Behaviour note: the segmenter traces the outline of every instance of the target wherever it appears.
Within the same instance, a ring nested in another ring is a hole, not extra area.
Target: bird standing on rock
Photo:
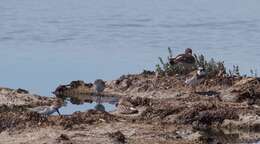
[[[105,83],[102,79],[98,79],[94,82],[94,86],[96,94],[98,94],[104,91],[105,87]],[[100,103],[102,103],[101,96],[98,96],[97,99],[97,105],[95,107],[96,110],[105,111],[105,107]]]
[[[195,89],[197,85],[198,85],[203,81],[205,80],[206,74],[205,70],[201,67],[199,67],[195,75],[193,75],[189,80],[188,78],[185,82],[186,85],[191,86],[193,90],[195,90],[196,93],[196,89]]]
[[[195,58],[192,53],[192,49],[190,48],[186,48],[185,51],[185,53],[177,55],[176,57],[172,58],[169,59],[169,63],[173,66],[176,65],[180,67],[182,67],[184,72],[188,73],[192,71],[196,68],[196,62]]]
[[[104,91],[105,87],[105,82],[101,79],[97,79],[94,83],[95,92],[98,94]]]

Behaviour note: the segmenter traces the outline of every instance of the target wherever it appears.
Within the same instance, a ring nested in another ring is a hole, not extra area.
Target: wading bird
[[[199,67],[196,73],[197,74],[194,74],[191,78],[186,80],[185,83],[186,85],[191,87],[194,92],[196,92],[196,86],[200,84],[201,82],[205,80],[206,74],[205,70],[201,67]]]
[[[56,112],[60,115],[61,115],[59,111],[59,109],[61,106],[62,105],[57,102],[55,102],[50,106],[40,106],[32,108],[28,108],[29,111],[36,112],[42,115],[47,116],[48,116],[54,113],[55,112]]]

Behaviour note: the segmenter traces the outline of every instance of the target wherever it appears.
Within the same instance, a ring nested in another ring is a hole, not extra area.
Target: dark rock
[[[24,89],[19,88],[15,91],[18,93],[23,94],[29,94],[29,91]]]
[[[110,138],[114,140],[115,142],[122,143],[126,143],[126,139],[124,135],[121,131],[115,131],[117,132],[110,133],[108,134]]]
[[[76,88],[80,86],[85,86],[85,85],[84,81],[78,80],[76,81],[72,81],[70,84],[70,85],[72,88]]]
[[[67,144],[72,144],[74,143],[70,140],[69,136],[65,134],[61,134],[56,140],[58,143]]]
[[[141,74],[146,75],[154,75],[156,73],[154,71],[144,70],[143,71]]]
[[[65,134],[61,134],[58,138],[60,140],[70,140],[69,136]]]

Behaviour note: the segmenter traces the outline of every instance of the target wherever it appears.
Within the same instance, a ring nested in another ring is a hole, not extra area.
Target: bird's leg
[[[101,96],[99,95],[97,99],[97,103],[100,104],[101,102]]]
[[[60,117],[61,115],[59,111],[59,109],[56,109],[56,110],[59,115]]]

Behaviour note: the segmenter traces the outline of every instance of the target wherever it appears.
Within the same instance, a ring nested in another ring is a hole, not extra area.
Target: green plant
[[[239,67],[238,65],[233,65],[233,72],[236,76],[240,76],[240,72]]]
[[[168,60],[171,60],[169,59],[173,57],[172,51],[170,47],[168,47],[169,57],[168,55]]]
[[[223,76],[240,76],[240,72],[239,67],[240,66],[234,65],[232,70],[229,70],[229,72],[227,75],[227,70],[224,64],[224,61],[216,61],[216,60],[212,58],[208,61],[204,55],[200,54],[194,54],[195,61],[194,68],[191,68],[191,70],[195,70],[199,67],[203,67],[206,72],[208,77]],[[167,58],[168,58],[168,62],[164,62],[162,58],[160,56],[159,58],[160,64],[157,64],[156,67],[156,72],[161,75],[166,75],[181,74],[186,74],[190,72],[191,71],[187,71],[183,65],[179,64],[171,64],[169,63],[171,58],[173,57],[172,51],[170,47],[168,47],[168,51],[169,55]],[[255,71],[254,75],[258,75],[256,73]]]
[[[237,65],[233,65],[233,69],[231,70],[229,70],[228,76],[234,77],[235,76],[241,77],[239,76],[241,76],[240,73],[239,66]]]
[[[197,67],[201,67],[204,68],[204,69],[207,73],[208,77],[213,77],[218,75],[222,75],[226,74],[226,69],[224,65],[224,61],[216,61],[212,58],[211,57],[210,61],[207,61],[204,55],[198,55],[194,54],[195,59]]]
[[[257,77],[258,75],[257,69],[252,70],[254,69],[250,69],[251,78],[252,77]]]
[[[164,72],[158,63],[156,66],[156,70],[155,71],[160,75],[164,75]]]

